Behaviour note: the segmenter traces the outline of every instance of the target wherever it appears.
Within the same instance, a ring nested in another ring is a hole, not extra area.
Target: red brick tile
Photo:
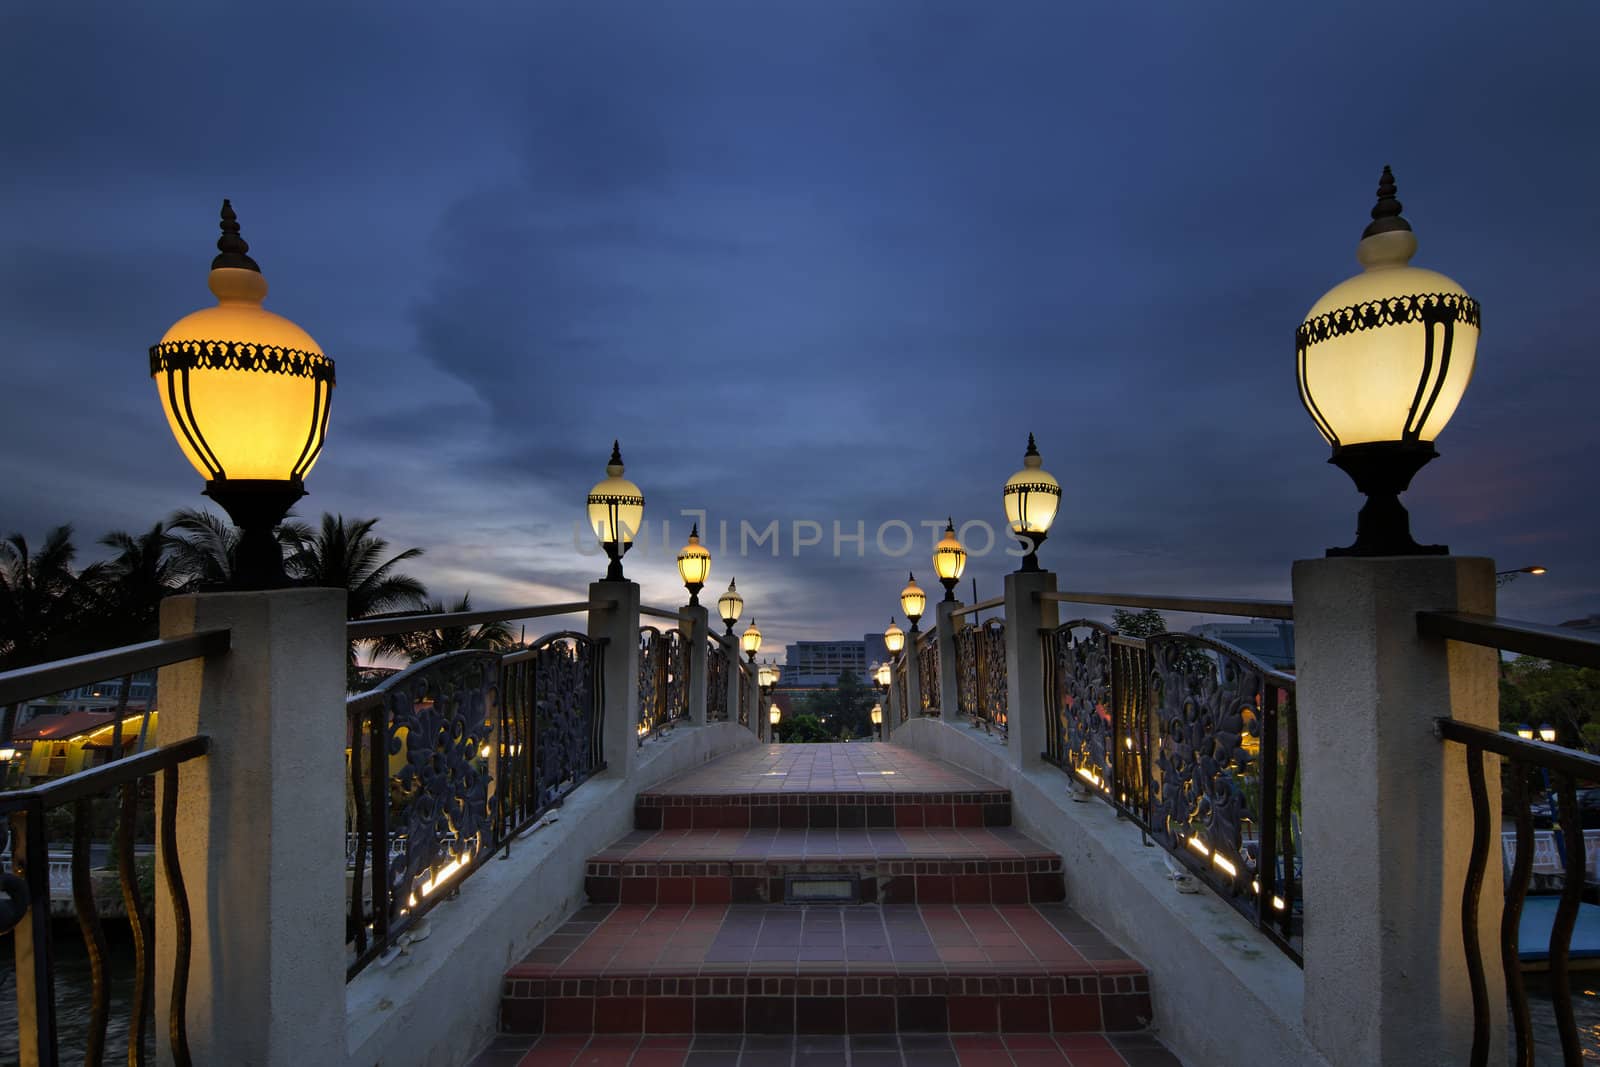
[[[688,907],[694,905],[694,883],[692,879],[684,877],[669,877],[657,879],[657,903],[662,906],[677,907]]]
[[[1102,1023],[1100,1012],[1100,998],[1096,994],[1060,995],[1051,998],[1051,1028],[1058,1033],[1085,1032],[1100,1031]]]
[[[600,997],[594,1001],[594,1032],[606,1034],[639,1034],[644,1030],[645,1000],[640,997]]]
[[[948,1001],[949,1030],[953,1033],[996,1033],[999,1029],[999,1006],[996,998],[988,996],[951,996]]]
[[[717,907],[724,907],[732,901],[732,887],[729,878],[714,876],[701,876],[694,879],[694,903],[696,908]]]
[[[1047,1032],[1051,1029],[1050,1000],[1043,996],[1001,997],[1000,1004],[1001,1026],[1004,1031],[1021,1033],[1028,1032]]]
[[[644,998],[645,1022],[645,1033],[650,1034],[692,1034],[694,1030],[694,1013],[695,1003],[692,997],[677,997],[653,996]]]
[[[846,1003],[848,1033],[853,1035],[891,1033],[896,1032],[896,1015],[894,998],[886,996],[863,996],[850,996]]]
[[[556,997],[546,1001],[545,1033],[584,1034],[592,1033],[594,1028],[594,1002],[593,997]]]
[[[627,877],[622,879],[620,899],[623,905],[650,906],[657,903],[658,884],[656,879],[650,878]]]

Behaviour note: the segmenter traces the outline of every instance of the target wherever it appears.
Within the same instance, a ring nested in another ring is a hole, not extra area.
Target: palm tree
[[[444,653],[467,650],[502,651],[516,646],[518,642],[505,622],[491,622],[472,627],[452,627],[395,635],[381,639],[374,646],[373,655],[405,656],[411,664]],[[458,613],[471,612],[470,593],[466,593],[448,611]],[[423,614],[440,614],[447,610],[440,601],[431,601],[421,608]]]
[[[378,518],[346,520],[343,516],[324,513],[319,530],[313,532],[302,526],[285,568],[296,585],[339,588],[347,591],[347,618],[358,619],[389,613],[418,610],[425,602],[426,590],[422,582],[397,570],[399,564],[422,555],[421,548],[409,548],[385,559],[389,546],[385,539],[372,535]],[[352,685],[357,662],[354,642],[348,648],[347,659]]]
[[[120,645],[156,639],[159,633],[160,602],[164,597],[183,590],[192,580],[184,558],[176,549],[182,542],[168,534],[165,523],[159,523],[138,536],[117,529],[102,537],[99,543],[118,552],[116,556],[104,565],[99,586],[101,609],[96,627],[109,645]],[[132,683],[131,674],[121,679],[120,700],[113,725],[112,760],[122,755],[122,715]],[[146,706],[139,734],[138,749],[142,749],[148,733],[150,706]]]
[[[70,567],[76,553],[70,524],[53,528],[38,551],[32,551],[24,535],[13,533],[0,544],[0,670],[21,667],[84,651],[83,623],[92,605],[92,591],[101,571],[97,564],[75,575]],[[16,706],[11,704],[0,718],[0,743],[9,742],[15,725]]]
[[[233,582],[240,533],[229,522],[206,510],[186,508],[174,513],[166,522],[167,533],[171,538],[175,566],[188,575],[188,588],[225,588]],[[298,522],[285,522],[276,533],[286,552],[295,550],[312,535],[310,527]]]

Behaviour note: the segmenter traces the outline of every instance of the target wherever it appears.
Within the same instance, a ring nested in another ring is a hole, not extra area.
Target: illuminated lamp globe
[[[1020,567],[1019,571],[1040,571],[1036,551],[1045,539],[1057,513],[1061,496],[1061,485],[1050,473],[1042,469],[1042,461],[1033,436],[1030,432],[1023,467],[1011,476],[1004,486],[1003,495],[1007,521],[1013,535],[1029,544],[1029,550]]]
[[[728,588],[717,601],[719,615],[726,625],[726,634],[731,636],[735,624],[739,617],[744,603],[742,596],[737,592],[735,581],[732,577]]]
[[[1547,743],[1555,743],[1557,736],[1557,731],[1553,725],[1546,723],[1540,726],[1538,733],[1539,739]]]
[[[900,594],[900,603],[903,611],[911,622],[911,632],[916,633],[918,629],[918,621],[923,613],[926,603],[926,594],[916,582],[913,574],[908,574],[908,583],[902,590]]]
[[[753,618],[741,638],[741,646],[752,664],[760,649],[762,640],[762,635]]]
[[[884,632],[884,640],[887,651],[892,654],[899,654],[904,647],[906,638],[903,631],[891,617],[891,622]]]
[[[875,680],[878,686],[884,689],[888,688],[891,682],[892,672],[890,665],[886,663],[879,665],[875,673]]]
[[[334,364],[300,326],[261,307],[269,288],[244,239],[230,201],[222,201],[221,231],[207,284],[219,303],[179,319],[149,351],[150,370],[172,433],[186,459],[206,480],[205,493],[225,509],[241,533],[231,585],[236,589],[275,588],[286,584],[281,546],[273,532],[304,492],[304,481],[323,449],[335,379]]]
[[[881,726],[883,714],[881,704],[875,703],[872,707],[870,713],[871,717],[871,721],[874,726]]]
[[[711,554],[699,541],[697,523],[693,527],[687,543],[677,556],[677,565],[680,576],[691,595],[690,605],[699,605],[698,593],[702,589],[711,568]]]
[[[780,677],[780,671],[776,666],[769,664],[763,664],[758,669],[758,684],[764,688],[769,688],[775,685]]]
[[[632,546],[635,534],[641,529],[645,501],[638,486],[623,476],[625,471],[618,441],[614,441],[613,448],[606,470],[607,477],[592,488],[587,499],[587,512],[591,527],[611,561],[606,576],[606,580],[623,580],[622,557]]]
[[[955,602],[954,590],[964,571],[967,555],[956,534],[952,518],[949,518],[943,537],[935,546],[933,560],[937,576],[945,589],[945,602]]]
[[[769,709],[769,723],[775,726],[781,721],[781,710],[778,704],[772,703]]]
[[[1332,450],[1330,462],[1344,470],[1368,499],[1358,515],[1356,541],[1347,547],[1328,549],[1328,556],[1390,556],[1447,553],[1446,545],[1420,545],[1412,538],[1408,514],[1399,499],[1421,467],[1437,456],[1433,441],[1451,419],[1472,377],[1479,334],[1479,306],[1458,283],[1441,274],[1409,265],[1418,245],[1409,223],[1402,216],[1393,173],[1385,166],[1377,192],[1378,199],[1356,252],[1364,271],[1334,287],[1313,305],[1296,332],[1297,370],[1301,402]]]

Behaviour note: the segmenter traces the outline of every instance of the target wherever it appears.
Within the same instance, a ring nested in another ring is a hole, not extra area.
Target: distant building
[[[18,710],[17,725],[25,724],[36,716],[68,714],[74,712],[100,712],[108,714],[118,707],[121,700],[122,679],[113,679],[28,701]],[[142,712],[153,704],[156,692],[157,672],[152,670],[133,674],[125,707],[126,712]]]
[[[1292,670],[1295,662],[1294,622],[1265,619],[1255,619],[1245,622],[1207,623],[1190,628],[1190,633],[1235,646],[1270,667],[1282,670]]]
[[[787,646],[785,661],[781,668],[780,686],[796,688],[824,688],[836,685],[839,675],[848,669],[865,682],[869,666],[888,657],[882,634],[869,634],[856,641],[800,641]]]

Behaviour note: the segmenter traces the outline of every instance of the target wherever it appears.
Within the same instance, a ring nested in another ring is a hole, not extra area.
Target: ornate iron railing
[[[895,668],[895,684],[897,688],[899,715],[899,721],[903,723],[908,721],[910,713],[909,704],[909,657],[903,654],[899,658]]]
[[[734,669],[740,672],[738,720],[740,726],[749,726],[751,721],[754,681],[750,678],[748,670],[735,659],[734,664]]]
[[[706,663],[706,683],[707,722],[725,721],[729,718],[728,687],[729,650],[714,636],[707,636]]]
[[[687,650],[680,631],[676,629],[664,631],[652,626],[642,626],[639,631],[639,663],[638,670],[639,712],[638,735],[641,744],[647,738],[670,726],[687,713]]]
[[[993,618],[981,624],[968,624],[955,632],[957,696],[960,713],[970,719],[974,728],[981,725],[987,731],[998,730],[1005,734],[1008,723],[1008,698],[1004,619]]]
[[[1528,995],[1523,979],[1524,955],[1542,957],[1534,965],[1545,967],[1564,1064],[1584,1063],[1585,1056],[1571,995],[1571,942],[1585,892],[1586,848],[1577,792],[1580,785],[1600,782],[1600,756],[1446,719],[1438,719],[1435,730],[1442,741],[1463,745],[1473,814],[1473,839],[1462,896],[1462,936],[1474,1008],[1472,1067],[1488,1067],[1495,1009],[1488,992],[1483,951],[1478,934],[1481,890],[1493,853],[1491,842],[1506,818],[1515,819],[1516,852],[1506,882],[1500,929],[1500,959],[1515,1035],[1514,1065],[1530,1067],[1536,1062]],[[1600,641],[1574,630],[1468,613],[1419,613],[1418,630],[1425,637],[1456,640],[1600,670]],[[1535,853],[1531,781],[1538,777],[1551,796],[1562,885],[1546,947],[1525,952],[1519,941],[1522,916],[1527,900]],[[1511,809],[1495,819],[1490,801],[1485,770],[1485,752],[1502,756],[1502,794]]]
[[[28,789],[0,793],[0,826],[8,843],[9,863],[0,873],[0,934],[11,933],[15,956],[18,1062],[55,1067],[69,1042],[86,1063],[102,1063],[111,1034],[113,976],[92,867],[97,833],[109,833],[119,904],[129,924],[134,950],[132,993],[126,1007],[126,1062],[139,1066],[153,1059],[154,953],[154,855],[140,855],[147,845],[159,852],[161,871],[173,916],[174,948],[170,1009],[166,1022],[173,1063],[191,1064],[186,1025],[192,915],[177,849],[177,817],[181,765],[206,755],[210,739],[196,735]],[[13,704],[117,676],[226,653],[231,639],[226,629],[138,644],[0,674],[0,704]],[[83,1034],[62,1035],[55,1007],[55,957],[51,916],[50,815],[70,809],[71,857],[69,876],[75,914],[88,957],[91,984],[88,1024]],[[141,884],[149,875],[149,899]]]
[[[1303,930],[1298,841],[1298,749],[1292,676],[1272,670],[1235,647],[1193,635],[1163,634],[1144,640],[1122,636],[1098,623],[1078,618],[1046,635],[1050,724],[1044,758],[1060,766],[1147,831],[1198,879],[1246,916],[1298,963]]]
[[[916,644],[917,666],[919,682],[920,714],[930,716],[940,716],[939,675],[940,665],[937,633],[936,629],[921,635]]]
[[[585,635],[564,631],[541,639],[528,649],[507,656],[485,651],[454,652],[418,662],[371,691],[351,698],[346,703],[351,801],[347,978],[356,976],[369,962],[400,946],[417,921],[476,869],[603,767],[603,647]]]

